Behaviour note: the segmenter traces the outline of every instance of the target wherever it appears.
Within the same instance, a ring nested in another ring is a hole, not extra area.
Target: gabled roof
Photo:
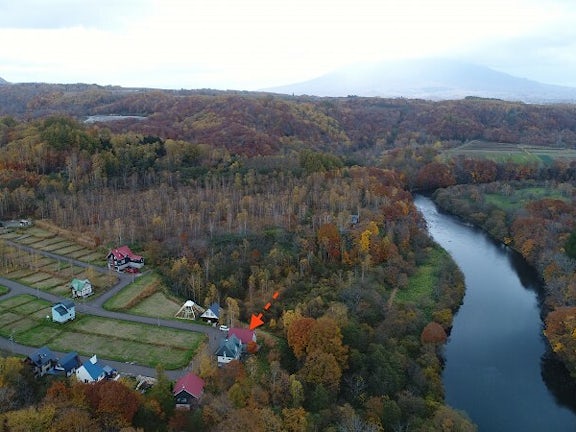
[[[86,285],[91,285],[90,281],[87,279],[82,279],[84,280],[78,279],[73,279],[70,284],[71,288],[77,291],[81,291]]]
[[[59,302],[53,304],[53,309],[57,310],[59,312],[58,307],[64,307],[64,308],[69,310],[75,307],[75,303],[73,301],[69,300],[63,300]],[[60,312],[61,314],[63,313],[61,312]],[[63,312],[66,313],[68,312]]]
[[[194,397],[198,399],[203,393],[204,384],[204,380],[196,375],[192,373],[188,373],[179,379],[174,386],[173,393],[175,396],[184,391]]]
[[[214,303],[200,316],[203,318],[218,319],[220,314],[220,307],[218,303]]]
[[[119,247],[110,251],[108,255],[108,256],[113,255],[114,259],[121,260],[127,257],[131,260],[136,261],[141,260],[142,256],[134,254],[128,246],[124,245],[124,246]]]
[[[30,359],[35,365],[40,367],[53,361],[58,360],[54,354],[48,347],[45,346],[40,348],[29,356]]]
[[[234,335],[225,340],[221,342],[220,346],[216,352],[216,355],[220,356],[224,356],[230,358],[239,358],[241,352],[242,344],[240,339]]]
[[[255,332],[252,330],[245,328],[230,328],[228,332],[228,336],[233,335],[237,337],[243,344],[247,344],[250,342],[255,341]]]
[[[100,365],[89,360],[86,360],[82,365],[93,380],[97,380],[105,371]]]
[[[75,352],[71,352],[66,355],[59,361],[59,365],[67,372],[71,371],[73,369],[77,369],[80,364],[80,360],[77,353]]]

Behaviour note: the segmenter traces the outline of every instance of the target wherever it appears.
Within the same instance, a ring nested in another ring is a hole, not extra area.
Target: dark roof
[[[175,396],[179,394],[184,391],[194,397],[198,399],[202,395],[204,386],[204,380],[196,375],[192,373],[188,373],[179,379],[174,386],[173,393]]]
[[[59,365],[67,372],[68,372],[79,367],[81,363],[77,353],[75,352],[71,352],[67,354],[59,361]]]
[[[69,313],[69,310],[62,305],[61,304],[57,304],[59,305],[54,306],[54,310],[60,315],[63,316]]]
[[[29,358],[35,365],[40,367],[51,362],[52,361],[56,361],[57,359],[55,355],[48,347],[45,346],[40,348],[29,356]]]
[[[231,358],[238,358],[240,355],[242,344],[240,339],[234,335],[222,341],[221,342],[220,346],[216,352],[216,355],[221,356],[225,356]]]

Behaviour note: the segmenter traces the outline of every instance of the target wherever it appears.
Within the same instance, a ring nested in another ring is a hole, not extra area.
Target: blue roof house
[[[55,322],[64,323],[70,320],[75,320],[75,305],[73,301],[68,300],[64,300],[53,304],[52,309],[52,321]]]
[[[77,369],[81,366],[81,362],[79,357],[76,352],[70,352],[61,359],[59,360],[54,368],[54,374],[63,374],[67,377],[69,377],[75,373]]]
[[[35,376],[43,376],[49,372],[55,366],[57,362],[57,358],[55,355],[48,347],[45,346],[40,348],[36,351],[31,354],[25,359],[25,363],[30,365]]]
[[[210,322],[214,323],[218,322],[220,314],[220,308],[219,304],[215,301],[201,316],[201,318],[205,320],[206,322]]]
[[[217,357],[218,367],[226,364],[233,360],[239,360],[241,356],[242,352],[242,341],[235,335],[231,335],[230,337],[222,341],[218,349],[215,353]]]
[[[116,375],[116,371],[107,365],[103,365],[99,364],[96,355],[94,355],[88,360],[83,363],[76,371],[76,378],[80,381],[86,383],[101,381],[102,379],[114,377]]]

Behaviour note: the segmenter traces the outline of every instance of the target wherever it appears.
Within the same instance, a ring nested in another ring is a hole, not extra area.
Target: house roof
[[[202,395],[204,386],[204,380],[196,375],[192,373],[188,373],[179,379],[174,386],[173,393],[175,396],[184,391],[196,398],[198,398]]]
[[[232,335],[236,336],[243,344],[246,344],[255,340],[255,332],[252,330],[244,328],[230,328],[228,332],[228,336]]]
[[[134,254],[128,246],[124,245],[124,246],[119,247],[110,251],[108,255],[108,256],[113,255],[114,259],[121,260],[127,257],[131,260],[135,261],[143,259],[142,258],[142,256]]]
[[[67,372],[78,367],[80,364],[80,360],[77,353],[75,352],[71,352],[67,354],[59,361],[60,366]]]
[[[241,351],[242,343],[240,339],[234,335],[231,335],[229,338],[222,341],[221,342],[220,346],[216,352],[216,355],[220,356],[224,356],[230,358],[238,358]]]
[[[66,315],[66,314],[70,311],[61,304],[58,304],[53,307],[53,310],[57,312],[58,314],[62,316]]]
[[[73,301],[69,300],[63,300],[59,302],[53,304],[53,309],[57,309],[59,306],[69,310],[75,307],[75,303]],[[68,312],[63,312],[66,313]]]
[[[96,363],[92,363],[90,360],[86,360],[82,365],[93,380],[97,380],[105,371],[101,366]]]
[[[81,291],[86,285],[91,285],[90,281],[87,279],[82,279],[84,280],[78,279],[73,279],[70,284],[71,288],[72,288],[77,291]]]
[[[40,366],[47,364],[52,361],[56,361],[57,358],[54,354],[48,347],[45,346],[40,348],[29,356],[30,359],[35,365]]]
[[[218,303],[214,303],[200,316],[204,318],[218,319],[220,314],[220,307]]]

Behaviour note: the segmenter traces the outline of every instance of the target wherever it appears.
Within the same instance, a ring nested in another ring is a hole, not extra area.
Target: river
[[[482,232],[449,215],[440,212],[428,197],[417,195],[414,202],[426,219],[429,231],[434,240],[449,252],[465,276],[466,290],[463,304],[454,318],[453,327],[445,349],[445,365],[443,377],[447,404],[459,410],[465,411],[482,432],[511,432],[576,431],[576,391],[568,383],[564,368],[546,357],[546,344],[543,336],[538,294],[543,289],[534,271],[516,254],[508,248],[493,241]]]

